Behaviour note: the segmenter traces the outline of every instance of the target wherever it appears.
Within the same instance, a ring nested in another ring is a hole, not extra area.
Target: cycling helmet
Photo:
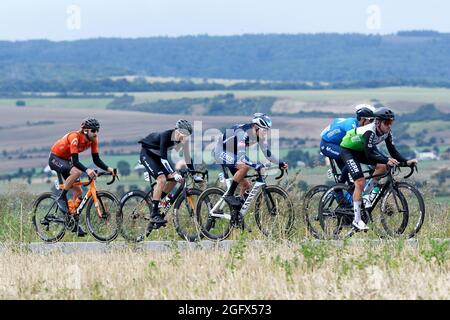
[[[181,131],[182,133],[189,134],[189,135],[192,134],[193,130],[192,126],[190,122],[184,119],[181,119],[176,122],[175,128]]]
[[[358,121],[362,119],[360,118],[367,118],[369,119],[374,117],[373,110],[370,109],[366,107],[365,107],[358,109],[356,112],[357,119]]]
[[[395,120],[395,116],[393,111],[390,108],[386,107],[382,107],[375,110],[374,115],[375,118],[381,120]]]
[[[272,121],[271,121],[270,117],[263,113],[255,113],[254,116],[253,120],[252,118],[252,123],[256,124],[258,127],[266,129],[270,129],[272,125]]]
[[[96,118],[89,117],[83,120],[81,124],[81,128],[86,129],[94,129],[98,130],[100,129],[100,125],[98,121],[98,120],[94,119]]]

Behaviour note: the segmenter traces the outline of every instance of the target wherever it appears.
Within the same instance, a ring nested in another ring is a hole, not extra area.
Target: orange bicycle
[[[97,191],[94,178],[87,181],[74,182],[74,186],[80,185],[84,187],[89,186],[89,190],[85,195],[83,199],[79,199],[75,204],[69,200],[69,212],[65,213],[58,209],[58,206],[56,201],[57,195],[51,192],[46,192],[40,195],[35,201],[33,205],[33,214],[32,219],[35,230],[38,235],[43,241],[53,243],[62,239],[67,229],[73,230],[78,227],[79,219],[84,208],[87,204],[86,222],[89,232],[96,240],[103,242],[110,242],[116,238],[120,229],[120,222],[118,218],[119,206],[119,201],[112,192],[104,191]],[[64,187],[62,176],[58,173],[59,190]],[[98,177],[112,174],[108,172],[100,172],[97,177]],[[111,185],[115,180],[117,176],[113,176],[111,181],[106,184]]]

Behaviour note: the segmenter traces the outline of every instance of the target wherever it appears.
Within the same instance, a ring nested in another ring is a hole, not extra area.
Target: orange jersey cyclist
[[[81,130],[69,132],[61,138],[52,146],[49,158],[49,165],[51,169],[61,174],[65,180],[63,189],[57,200],[58,207],[64,212],[68,213],[67,197],[67,193],[72,187],[74,183],[80,176],[83,171],[91,178],[95,178],[96,174],[95,171],[84,166],[79,160],[79,153],[80,153],[90,148],[95,165],[106,171],[116,174],[116,170],[108,166],[100,159],[98,147],[98,134],[100,127],[99,122],[94,118],[89,117],[83,120],[79,129]],[[82,195],[82,191],[80,186],[73,186],[73,196],[74,200]],[[82,236],[86,233],[79,226],[78,235]]]

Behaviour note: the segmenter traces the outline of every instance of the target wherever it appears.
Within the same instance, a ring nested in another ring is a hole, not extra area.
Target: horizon
[[[450,11],[450,3],[434,0],[425,3],[419,0],[398,0],[394,2],[387,0],[344,0],[338,3],[330,0],[317,0],[313,3],[302,0],[248,0],[244,1],[236,0],[153,0],[149,1],[133,0],[111,2],[104,0],[91,1],[87,0],[41,0],[37,3],[32,0],[14,0],[0,3],[0,18],[4,27],[0,29],[0,40],[5,41],[20,41],[35,40],[66,41],[105,38],[142,38],[165,37],[173,38],[206,35],[213,37],[221,37],[260,34],[321,34],[325,33],[348,34],[383,35],[394,34],[401,30],[435,30],[441,33],[450,33],[450,23],[446,13]]]

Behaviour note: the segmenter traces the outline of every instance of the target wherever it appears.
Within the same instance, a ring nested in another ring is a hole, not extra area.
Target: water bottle
[[[144,180],[148,182],[149,180],[150,182],[150,177],[148,172],[146,172],[148,171],[144,172]]]
[[[225,180],[224,173],[222,172],[218,174],[219,181],[222,183],[225,183]]]
[[[345,199],[347,204],[352,205],[353,205],[353,201],[352,196],[349,192],[345,192]]]

